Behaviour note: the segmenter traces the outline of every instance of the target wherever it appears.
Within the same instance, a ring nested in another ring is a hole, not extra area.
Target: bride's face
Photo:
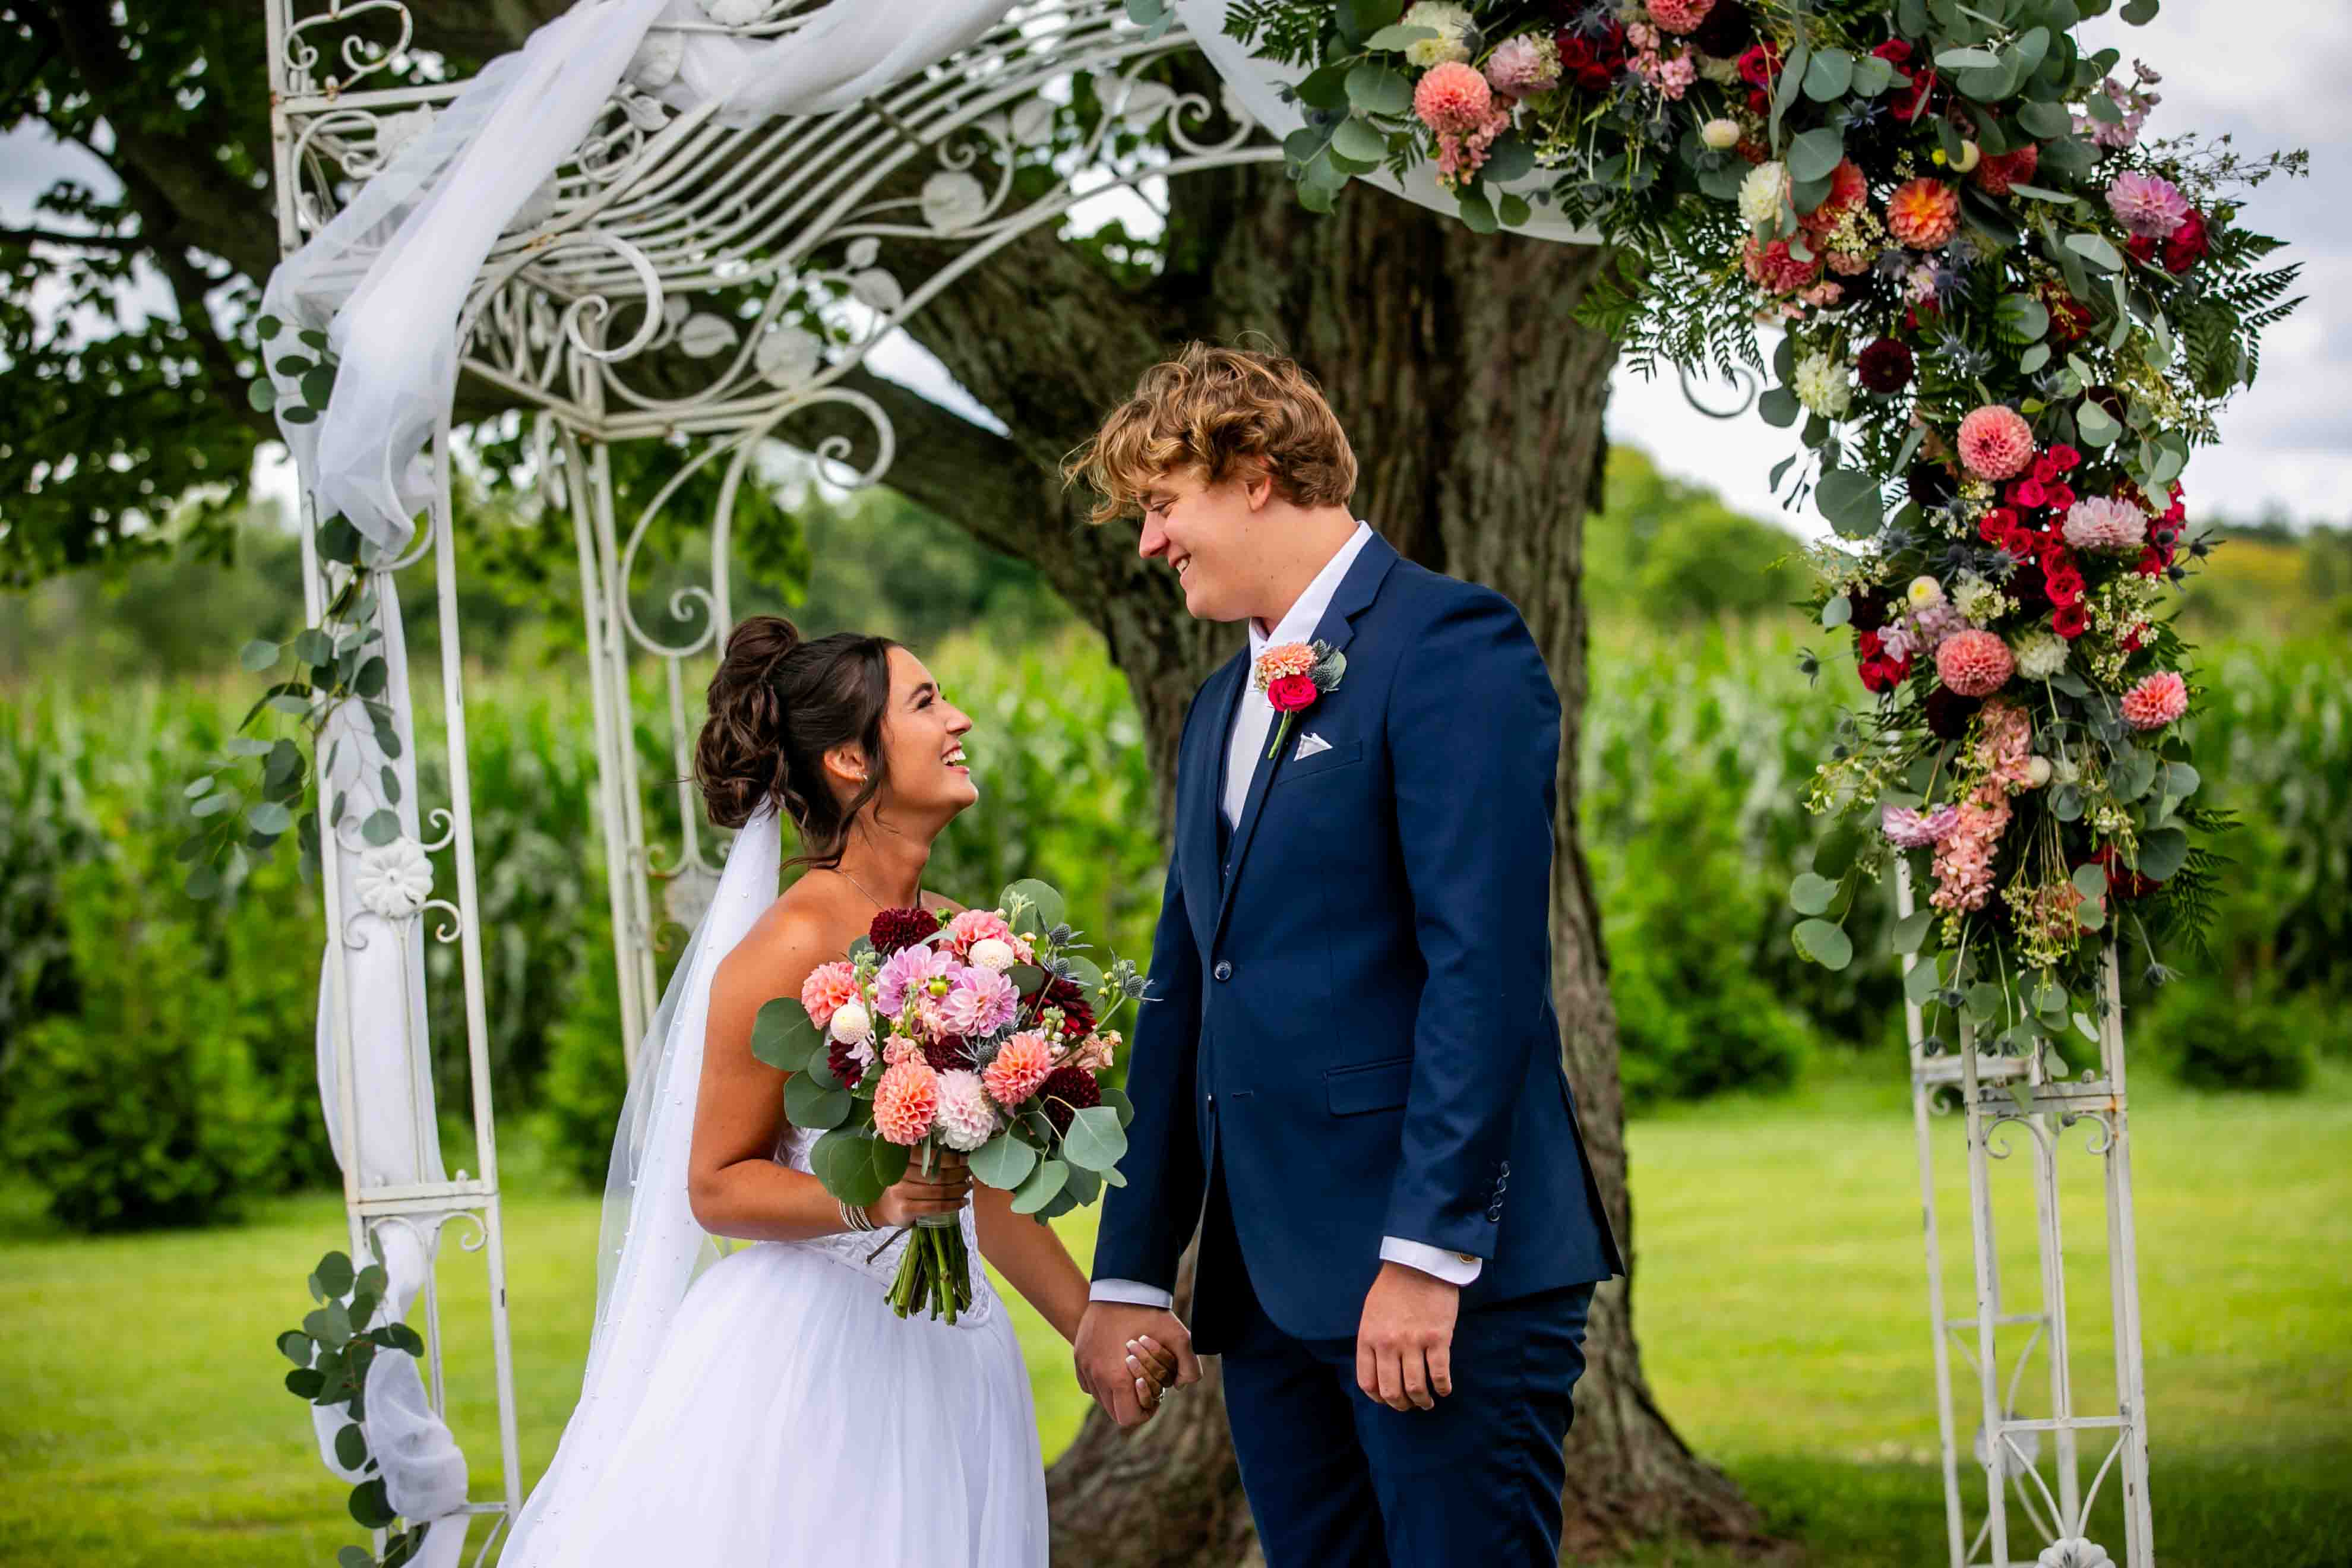
[[[945,699],[932,675],[919,658],[904,648],[892,648],[888,655],[891,675],[890,704],[882,727],[882,742],[887,766],[889,805],[902,810],[950,816],[977,802],[978,794],[964,759],[962,738],[973,726],[970,718]]]

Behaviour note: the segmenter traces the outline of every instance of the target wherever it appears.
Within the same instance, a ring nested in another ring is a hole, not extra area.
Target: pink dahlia
[[[1045,1036],[1035,1031],[1024,1031],[1009,1038],[982,1076],[988,1093],[1001,1105],[1013,1109],[1028,1099],[1054,1068],[1053,1052]]]
[[[2179,229],[2190,213],[2189,204],[2175,186],[2161,177],[2128,170],[2116,177],[2107,191],[2107,202],[2116,217],[2132,235],[2158,239],[2167,238]]]
[[[1822,265],[1817,253],[1811,260],[1801,262],[1792,258],[1788,241],[1776,239],[1760,246],[1752,237],[1746,242],[1742,265],[1747,276],[1760,288],[1772,294],[1788,294],[1809,287],[1819,276]]]
[[[885,960],[877,973],[875,984],[876,1004],[883,1017],[896,1017],[902,1012],[910,995],[927,991],[933,981],[950,978],[957,966],[951,954],[932,946],[920,945],[903,949]]]
[[[1984,697],[2000,689],[2014,672],[2014,658],[2001,638],[1988,630],[1972,628],[1956,633],[1937,648],[1935,658],[1939,679],[1944,686],[1959,696]]]
[[[948,1033],[967,1037],[992,1036],[1013,1023],[1018,1003],[1018,994],[1009,976],[980,968],[965,968],[954,974],[952,986],[940,1004],[940,1016]]]
[[[935,1125],[940,1101],[938,1074],[924,1061],[909,1058],[887,1068],[877,1086],[873,1107],[876,1129],[888,1142],[910,1147],[929,1133]]]
[[[950,1149],[964,1152],[973,1152],[988,1142],[997,1130],[997,1118],[979,1074],[967,1070],[954,1070],[938,1074],[936,1122],[942,1140]]]
[[[1957,821],[1958,812],[1955,806],[1947,804],[1927,812],[1885,805],[1882,808],[1882,829],[1887,838],[1900,848],[1927,847],[1941,841],[1949,832]]]
[[[2094,497],[2077,500],[2065,515],[2063,532],[2068,543],[2079,550],[2117,552],[2137,549],[2146,541],[2147,518],[2138,507],[2117,498]]]
[[[1560,61],[1557,44],[1549,37],[1533,33],[1516,36],[1497,46],[1490,55],[1485,69],[1486,78],[1494,90],[1517,97],[1550,90],[1559,83]]]
[[[835,962],[818,966],[804,982],[800,998],[814,1025],[821,1030],[827,1027],[834,1014],[844,1005],[857,998],[857,989],[854,967],[847,962]]]
[[[1461,134],[1476,131],[1493,109],[1493,95],[1487,80],[1475,68],[1459,61],[1447,61],[1432,68],[1421,79],[1414,91],[1412,104],[1415,115],[1433,130]]]
[[[1664,32],[1678,36],[1689,34],[1698,28],[1714,8],[1717,0],[1650,0],[1647,9],[1652,22]]]
[[[1965,466],[1975,476],[1996,481],[2011,479],[2027,468],[2034,455],[2031,427],[2020,413],[2003,405],[1990,404],[1977,407],[1963,418],[1958,435],[1958,452]]]
[[[2136,729],[2146,731],[2158,730],[2179,720],[2185,712],[2189,700],[2183,678],[2176,672],[2163,671],[2147,676],[2121,698],[2121,709],[2124,718]]]
[[[1888,230],[1899,243],[1916,249],[1935,249],[1947,243],[1957,230],[1959,204],[1956,189],[1934,179],[1922,177],[1907,182],[1889,197],[1886,219]]]

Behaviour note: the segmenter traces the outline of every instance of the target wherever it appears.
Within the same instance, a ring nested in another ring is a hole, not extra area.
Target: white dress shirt
[[[1311,641],[1349,568],[1374,536],[1371,528],[1360,521],[1356,529],[1270,632],[1253,617],[1247,628],[1251,665],[1269,647],[1283,644]],[[1222,809],[1228,829],[1237,827],[1255,771],[1265,754],[1276,717],[1268,699],[1245,678],[1229,738]],[[1483,1266],[1480,1259],[1411,1239],[1391,1237],[1383,1238],[1380,1258],[1422,1270],[1459,1287],[1476,1279]],[[1093,1281],[1090,1299],[1165,1308],[1173,1302],[1170,1291],[1135,1281],[1106,1279]],[[1285,742],[1295,745],[1307,726],[1298,723]]]

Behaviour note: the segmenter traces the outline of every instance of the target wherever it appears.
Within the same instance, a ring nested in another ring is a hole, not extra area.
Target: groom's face
[[[1164,475],[1145,489],[1139,552],[1144,559],[1160,561],[1176,574],[1190,616],[1220,623],[1236,621],[1259,613],[1258,594],[1262,537],[1271,521],[1265,508],[1273,488],[1269,479],[1246,472],[1210,486],[1198,473],[1180,471]]]

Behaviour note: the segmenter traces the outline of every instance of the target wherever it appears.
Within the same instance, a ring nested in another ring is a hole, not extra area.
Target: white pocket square
[[[1330,749],[1332,744],[1317,734],[1309,732],[1303,734],[1295,752],[1296,759],[1302,760]]]

